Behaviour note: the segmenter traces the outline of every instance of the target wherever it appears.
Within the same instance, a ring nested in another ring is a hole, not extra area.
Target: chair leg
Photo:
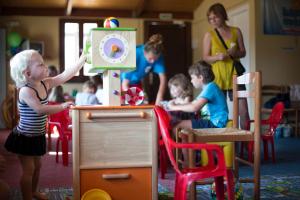
[[[176,172],[175,183],[174,196],[174,200],[178,200],[179,198],[180,184],[180,177]]]
[[[187,190],[188,182],[186,177],[182,177],[180,178],[179,189],[180,187],[179,192],[179,200],[186,200],[187,198]]]
[[[63,164],[64,166],[68,166],[68,139],[66,138],[65,137],[62,141],[62,156]]]
[[[264,139],[263,141],[264,151],[264,159],[266,162],[269,158],[268,157],[268,141]]]
[[[167,171],[167,157],[165,147],[161,147],[160,150],[160,165],[161,179],[165,179],[165,174]]]
[[[254,146],[254,142],[250,141],[249,143],[248,141],[248,160],[249,162],[253,162],[253,156]]]
[[[222,200],[226,199],[224,197],[224,181],[223,176],[219,176],[221,177],[216,177],[214,178],[215,182],[216,194],[218,200]]]
[[[275,162],[275,149],[274,138],[273,138],[269,141],[271,142],[271,146],[272,150],[271,148],[272,152],[272,160],[274,164]]]
[[[244,156],[244,142],[242,142],[244,141],[240,142],[240,156],[243,160]]]
[[[234,178],[232,169],[227,169],[226,174],[227,172],[227,192],[228,198],[226,199],[230,200],[234,200],[235,198],[234,183]]]
[[[59,159],[58,155],[59,149],[60,140],[61,139],[57,138],[56,149],[56,163],[60,162],[59,161]]]

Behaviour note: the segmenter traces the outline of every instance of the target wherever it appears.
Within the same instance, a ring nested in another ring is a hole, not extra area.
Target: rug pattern
[[[275,176],[263,176],[261,180],[261,199],[268,200],[300,200],[300,175],[293,176],[281,176],[283,177]],[[72,188],[61,188],[51,189],[47,188],[40,191],[48,194],[49,200],[73,200],[72,195],[73,191]],[[167,179],[162,182],[158,183],[159,200],[169,200],[173,199],[173,189],[174,183],[166,184]],[[211,185],[197,186],[197,199],[206,200],[212,199],[211,196]],[[245,183],[242,184],[243,190],[243,194],[244,200],[248,200],[252,199],[253,191],[253,184]],[[11,191],[10,200],[18,200],[22,199],[20,191],[17,189],[12,189]],[[170,181],[175,182],[172,180],[168,180]]]

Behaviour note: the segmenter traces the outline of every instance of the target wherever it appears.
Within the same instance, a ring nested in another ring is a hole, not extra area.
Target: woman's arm
[[[122,89],[123,91],[127,91],[129,89],[129,85],[130,81],[127,79],[123,79],[122,82]]]
[[[163,99],[165,92],[167,84],[167,79],[165,73],[161,73],[160,72],[159,77],[160,82],[158,92],[156,98],[155,105],[160,105],[160,103]]]
[[[66,68],[62,73],[52,78],[52,77],[45,79],[45,83],[48,85],[48,89],[55,87],[64,83],[73,77],[83,66],[86,60],[86,55],[82,54],[79,59],[73,67]]]
[[[242,58],[246,56],[246,52],[244,44],[243,37],[242,33],[238,27],[237,30],[237,46],[231,50],[230,48],[228,51],[228,52],[232,57],[237,59]]]
[[[221,61],[227,59],[228,57],[228,55],[223,53],[219,53],[215,55],[211,55],[211,39],[211,35],[208,31],[204,36],[203,43],[203,60],[207,62],[208,63],[213,63],[217,61]]]

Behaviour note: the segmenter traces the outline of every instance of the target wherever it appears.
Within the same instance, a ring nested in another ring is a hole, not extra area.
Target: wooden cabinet
[[[98,106],[74,107],[72,111],[73,139],[73,178],[74,198],[79,200],[82,195],[87,191],[94,188],[98,188],[104,190],[109,193],[114,200],[134,199],[153,200],[157,200],[157,127],[155,115],[152,106],[120,106],[114,107]],[[135,191],[139,191],[139,196]]]

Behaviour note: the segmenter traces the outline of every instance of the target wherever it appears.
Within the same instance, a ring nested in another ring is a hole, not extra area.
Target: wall
[[[256,26],[257,60],[257,69],[262,71],[263,77],[263,84],[299,84],[300,82],[299,73],[300,75],[300,61],[299,57],[300,53],[300,36],[269,35],[264,35],[263,30],[263,14],[262,9],[263,5],[263,1],[259,0],[255,0],[256,4],[257,15]]]
[[[300,36],[263,35],[262,13],[263,1],[261,0],[204,0],[202,4],[197,8],[194,14],[194,19],[192,29],[193,58],[195,62],[200,59],[202,54],[202,39],[205,33],[210,27],[206,18],[206,13],[209,6],[215,3],[220,2],[224,5],[227,10],[229,10],[244,3],[249,3],[250,17],[250,52],[246,52],[251,54],[250,67],[250,71],[260,70],[262,73],[263,79],[263,84],[300,84],[300,80],[298,76],[300,73],[300,61],[299,57],[300,53]]]
[[[0,27],[5,28],[9,31],[10,30],[17,31],[23,38],[27,38],[31,40],[44,41],[45,45],[45,53],[44,60],[47,65],[52,65],[59,66],[59,21],[60,17],[46,17],[22,16],[1,16],[0,23]],[[145,22],[141,19],[129,19],[123,18],[119,20],[121,27],[128,27],[137,28],[137,44],[143,43],[144,39],[143,28],[144,30],[143,22]],[[81,91],[82,87],[82,84],[72,83],[67,83],[63,85],[65,91],[70,92],[74,89]],[[11,24],[16,25],[11,28]],[[6,75],[9,77],[9,74]]]

